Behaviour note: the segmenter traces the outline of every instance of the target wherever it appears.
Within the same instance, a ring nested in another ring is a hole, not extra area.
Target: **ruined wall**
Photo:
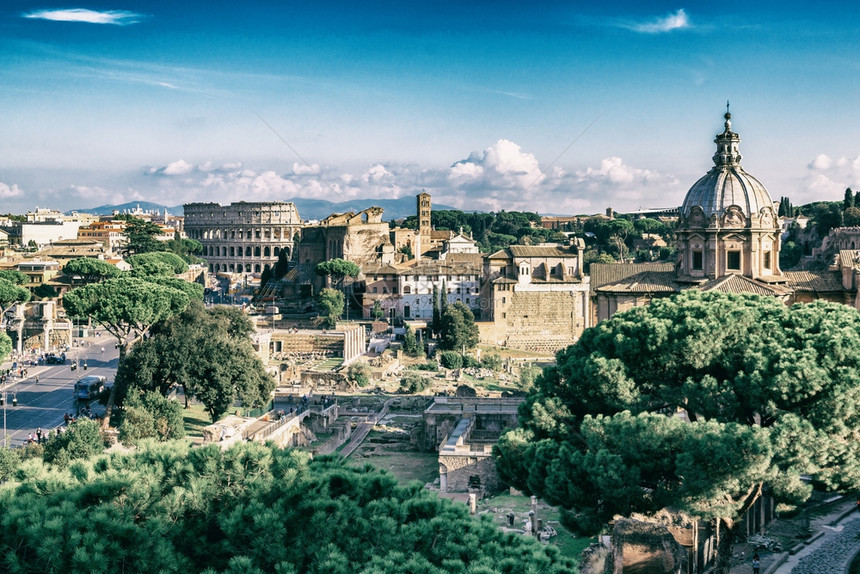
[[[587,295],[586,291],[522,291],[518,289],[504,294],[508,301],[502,313],[496,313],[496,324],[502,323],[505,333],[505,345],[512,348],[551,353],[573,344],[582,333],[586,325]]]
[[[333,390],[341,392],[345,392],[351,390],[351,384],[348,380],[345,373],[306,371],[300,372],[300,382],[303,387],[307,387],[313,390]]]
[[[612,533],[612,550],[609,559],[610,566],[606,571],[612,574],[679,574],[687,571],[687,551],[675,539],[665,525],[622,518],[618,518],[615,523]]]
[[[489,455],[473,456],[439,456],[440,473],[447,473],[447,492],[467,492],[471,489],[479,489],[490,492],[498,490],[500,483],[493,459]]]
[[[317,353],[326,356],[343,356],[344,346],[344,333],[328,333],[324,335],[320,332],[314,333],[290,333],[286,331],[273,331],[271,338],[271,349],[276,353],[288,354],[292,353],[309,354]]]
[[[456,424],[462,413],[425,413],[423,423],[423,433],[419,440],[419,446],[423,451],[432,452],[437,451],[443,439],[449,434]]]

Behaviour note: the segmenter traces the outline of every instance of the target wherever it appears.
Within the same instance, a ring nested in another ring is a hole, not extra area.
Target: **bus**
[[[92,400],[104,390],[106,378],[103,376],[90,375],[80,379],[74,384],[74,398],[78,400]]]

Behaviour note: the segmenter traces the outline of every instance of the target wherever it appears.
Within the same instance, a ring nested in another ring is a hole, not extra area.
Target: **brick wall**
[[[496,322],[504,325],[506,346],[513,348],[541,352],[554,352],[573,344],[585,328],[586,293],[582,291],[551,291],[547,292],[529,291],[514,291],[506,294],[511,299],[502,317],[496,316]]]

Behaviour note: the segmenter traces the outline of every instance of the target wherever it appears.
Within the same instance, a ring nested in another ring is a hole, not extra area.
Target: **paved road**
[[[15,447],[23,445],[30,433],[34,433],[39,426],[45,431],[63,424],[65,413],[75,414],[76,408],[73,393],[74,381],[88,375],[104,375],[108,381],[113,381],[117,369],[118,353],[112,338],[103,335],[98,338],[92,337],[88,340],[90,347],[73,347],[67,354],[67,363],[63,365],[46,365],[28,368],[28,378],[6,382],[6,401],[0,417],[5,416],[5,428],[9,446]],[[70,364],[77,358],[79,365],[76,371],[71,371]],[[11,364],[8,360],[2,367],[8,368]],[[17,398],[17,406],[12,406],[13,398]],[[88,367],[85,371],[82,366],[85,361]],[[103,411],[103,407],[97,407],[97,412]],[[37,374],[40,382],[34,382]]]

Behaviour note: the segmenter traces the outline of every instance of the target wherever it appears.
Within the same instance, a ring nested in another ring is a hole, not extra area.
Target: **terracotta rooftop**
[[[783,273],[787,281],[787,286],[792,288],[796,291],[817,292],[832,292],[845,291],[842,284],[841,274],[837,271],[825,271],[821,272],[803,271],[791,271]]]
[[[538,246],[516,245],[512,245],[508,248],[513,257],[570,257],[576,255],[576,251],[564,246]]]
[[[793,292],[791,288],[775,284],[769,284],[749,278],[739,274],[730,274],[719,278],[699,285],[693,288],[703,291],[715,291],[727,293],[751,293],[768,296],[788,296]]]
[[[478,253],[448,253],[445,260],[451,263],[465,263],[482,265],[484,257],[484,254]]]
[[[860,263],[860,250],[840,250],[838,255],[840,261],[841,267],[846,268],[852,268],[856,266]]]
[[[619,293],[635,293],[676,292],[680,291],[680,286],[675,280],[674,270],[669,271],[643,271],[609,284],[605,284],[593,290],[604,293],[608,292]]]
[[[600,287],[621,281],[643,272],[670,272],[674,273],[674,263],[593,263],[590,267],[591,287],[592,291],[596,291]]]

